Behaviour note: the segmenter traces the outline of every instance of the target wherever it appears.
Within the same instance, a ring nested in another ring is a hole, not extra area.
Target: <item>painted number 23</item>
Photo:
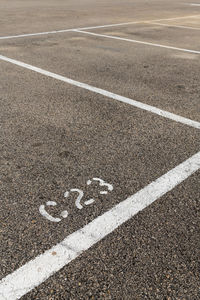
[[[105,195],[112,191],[113,190],[113,186],[111,184],[107,183],[103,180],[99,178],[93,178],[92,180],[88,180],[87,183],[87,185],[91,185],[93,181],[97,181],[101,187],[105,187],[106,188],[105,190],[101,190],[100,193],[101,195]],[[64,197],[66,198],[70,195],[69,194],[73,192],[78,193],[78,195],[75,202],[75,205],[80,211],[83,207],[83,203],[82,205],[81,201],[84,195],[84,193],[81,189],[75,188],[74,188],[69,191],[67,191],[64,193]],[[54,217],[49,214],[46,210],[45,205],[40,205],[39,210],[40,214],[47,219],[52,222],[60,222],[62,219],[58,217]],[[90,205],[94,203],[95,201],[95,199],[91,198],[84,202],[84,205]],[[60,213],[60,217],[65,218],[67,218],[68,214],[68,212],[69,211],[65,210]],[[46,206],[55,206],[58,204],[54,201],[47,201],[46,204]]]

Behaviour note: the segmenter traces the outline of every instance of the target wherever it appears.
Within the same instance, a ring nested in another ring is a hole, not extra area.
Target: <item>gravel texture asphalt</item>
[[[92,92],[0,60],[0,115],[1,125],[0,146],[1,244],[0,251],[1,267],[0,274],[3,278],[61,241],[70,234],[82,227],[198,152],[200,147],[200,130]],[[199,263],[199,204],[200,196],[198,171],[179,185],[153,203],[40,285],[21,298],[25,299],[129,299],[133,300],[154,299],[165,300],[182,299],[196,300],[200,298]],[[159,108],[184,117],[200,122],[200,54],[191,53],[84,34],[78,31],[0,40],[0,54],[49,71]],[[146,23],[89,30],[90,32],[193,50],[200,51],[200,8],[179,1],[130,1],[80,1],[8,1],[0,0],[0,37],[21,34],[136,21],[172,18],[180,19],[161,21],[170,26]],[[56,201],[59,205],[49,208],[48,212],[56,217],[66,207],[70,215],[58,223],[51,223],[39,213],[39,207],[48,201]],[[75,205],[75,195],[65,198],[63,194],[73,188],[79,188],[84,191],[83,202],[92,197],[98,201],[79,211]],[[101,178],[114,186],[112,193],[99,195],[99,184],[87,185],[87,180],[96,177]],[[173,25],[191,27],[196,29],[173,27]],[[199,15],[195,18],[181,18],[185,16]]]

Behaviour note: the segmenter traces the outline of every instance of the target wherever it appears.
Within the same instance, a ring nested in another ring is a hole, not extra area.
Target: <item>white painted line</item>
[[[155,20],[155,22],[159,21],[170,20],[175,20],[189,18],[196,18],[200,17],[199,13],[198,15],[183,16],[181,17],[175,17],[163,19],[152,20],[154,22]],[[150,23],[152,21],[150,20],[149,20]]]
[[[6,36],[2,36],[1,35],[0,40],[9,39],[16,38],[20,38],[24,37],[33,36],[46,35],[51,34],[62,33],[67,32],[72,30],[70,29],[66,29],[64,30],[50,31],[44,32],[34,33],[24,34],[16,35]]]
[[[155,22],[149,22],[149,24],[160,25],[158,26],[172,27],[184,29],[185,29],[200,30],[200,26],[199,28],[197,27],[184,26],[180,25],[174,25],[161,23]]]
[[[114,39],[129,42],[141,44],[150,46],[163,48],[180,51],[185,52],[193,53],[198,54],[200,54],[200,51],[187,49],[183,48],[181,48],[170,46],[159,44],[148,42],[137,40],[132,39],[124,38],[121,37],[108,35],[95,33],[93,32],[84,31],[80,30],[74,30],[74,32],[77,32],[100,37]]]
[[[188,5],[195,6],[200,6],[200,4],[192,3]]]
[[[93,26],[89,27],[75,28],[75,30],[86,30],[93,29],[106,28],[111,27],[124,26],[129,25],[143,23],[147,21],[133,21],[131,22],[122,23],[110,24],[105,25]]]
[[[78,87],[85,89],[112,99],[125,103],[129,104],[133,106],[158,115],[172,120],[181,123],[195,128],[200,129],[200,123],[196,121],[177,115],[161,109],[155,107],[135,100],[101,89],[90,85],[73,80],[63,76],[59,75],[31,65],[0,55],[0,60],[2,60],[16,65],[33,71],[52,78],[59,80]]]
[[[15,35],[4,36],[0,36],[0,40],[16,38],[19,38],[33,36],[48,35],[52,34],[63,33],[72,31],[77,30],[85,30],[102,28],[119,26],[123,26],[127,25],[143,23],[153,22],[165,20],[172,20],[186,18],[192,18],[199,17],[200,15],[194,15],[190,16],[187,16],[171,18],[162,19],[146,20],[137,21],[122,23],[118,23],[112,24],[102,25],[87,27],[74,28],[61,30],[56,30],[44,32],[32,33],[23,34]]]
[[[56,272],[68,264],[84,252],[101,240],[135,215],[140,211],[147,207],[186,179],[200,168],[200,152],[199,152],[171,170],[136,193],[120,203],[82,228],[71,234],[62,241],[50,249],[7,276],[0,282],[0,294],[4,300],[14,300],[18,299],[43,282]]]

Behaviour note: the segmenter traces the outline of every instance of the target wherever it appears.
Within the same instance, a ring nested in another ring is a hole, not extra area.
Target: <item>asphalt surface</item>
[[[197,129],[92,92],[0,60],[0,107],[1,133],[0,137],[1,225],[1,278],[3,278],[61,241],[66,237],[90,222],[198,152],[200,147],[200,133]],[[190,299],[195,300],[200,298],[199,263],[199,202],[200,196],[198,171],[149,206],[26,295],[21,299]],[[67,77],[159,108],[196,121],[200,121],[200,84],[199,80],[200,54],[193,53],[89,35],[77,31],[47,35],[0,40],[0,54]],[[179,1],[125,1],[122,6],[121,1],[15,1],[9,2],[0,0],[0,36],[4,36],[125,22],[182,17],[200,14],[200,8],[188,5]],[[145,23],[88,30],[93,33],[109,35],[193,50],[200,52],[200,17],[164,21],[170,27],[149,23]],[[49,208],[49,213],[56,216],[67,207],[70,216],[58,223],[50,222],[40,214],[39,207],[48,201],[56,201],[59,205]],[[75,205],[75,195],[65,198],[63,194],[73,188],[84,190],[83,202],[90,197],[98,200],[79,211]],[[99,195],[99,184],[87,185],[87,180],[97,177],[113,185],[113,191],[105,195]],[[171,27],[171,25],[194,27],[199,30]]]
[[[82,1],[78,0],[71,0],[67,1],[61,0],[47,0],[39,1],[41,0],[29,1],[17,0],[11,1],[1,0],[0,4],[1,8],[0,13],[0,23],[2,35],[27,33],[53,30],[57,30],[82,26],[92,26],[141,20],[161,19],[162,18],[180,17],[188,15],[199,14],[199,7],[189,6],[180,1],[174,1],[154,0],[150,1],[130,0],[123,1],[123,6],[120,0],[99,1],[87,0]],[[185,3],[194,3],[191,0]]]

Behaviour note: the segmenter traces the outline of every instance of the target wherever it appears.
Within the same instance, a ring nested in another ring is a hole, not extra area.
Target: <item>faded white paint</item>
[[[82,198],[84,197],[84,193],[81,189],[75,188],[71,189],[70,188],[70,193],[69,191],[67,191],[64,193],[64,197],[67,198],[69,197],[71,191],[72,192],[74,192],[79,195],[76,196],[75,205],[76,207],[81,210],[83,207],[83,205],[81,203]],[[101,191],[98,193],[103,194],[107,194],[108,192],[113,190],[113,186],[112,185],[107,183],[103,180],[99,178],[93,178],[92,180],[88,180],[87,182],[87,186],[88,185],[92,184],[92,181],[98,181],[100,186],[105,186],[108,190]],[[59,222],[62,220],[59,218],[57,218],[50,215],[46,210],[45,205],[40,205],[39,210],[40,214],[48,220],[52,222]],[[96,200],[92,198],[85,201],[84,204],[88,206],[89,205],[93,204],[95,201]],[[68,214],[68,212],[69,211],[65,210],[60,213],[60,214],[63,218],[67,218]],[[46,204],[48,206],[55,206],[58,204],[54,201],[47,201]]]
[[[1,299],[12,300],[18,299],[43,282],[56,272],[68,264],[82,253],[104,238],[125,222],[168,192],[187,178],[200,168],[200,151],[194,155],[142,189],[138,192],[120,203],[82,228],[71,234],[62,241],[50,249],[7,276],[0,282],[0,293]]]
[[[94,181],[100,182],[99,183],[99,185],[102,186],[106,186],[108,190],[108,191],[107,190],[105,191],[100,191],[100,194],[107,194],[108,192],[109,191],[112,191],[113,190],[113,186],[111,184],[107,183],[103,180],[99,178],[92,178],[94,179],[90,180],[87,181],[87,185],[88,185],[92,184],[92,180]]]
[[[199,30],[200,30],[200,26],[199,28],[197,27],[186,26],[178,25],[167,24],[163,23],[153,22],[149,22],[149,24],[152,24],[160,26],[169,27],[179,28],[184,29]]]
[[[57,218],[50,215],[46,210],[45,205],[40,205],[39,210],[40,214],[47,219],[52,222],[59,222],[62,220],[59,218]],[[55,206],[58,204],[54,201],[47,201],[46,204],[48,206]],[[62,211],[60,215],[64,218],[66,218],[68,216],[68,212],[66,211]]]
[[[69,191],[78,193],[78,196],[75,202],[75,204],[78,209],[82,209],[83,207],[80,202],[83,197],[84,194],[82,190],[78,189],[72,189]]]
[[[86,205],[90,205],[94,203],[95,201],[96,200],[92,198],[90,199],[85,201],[84,204]]]

